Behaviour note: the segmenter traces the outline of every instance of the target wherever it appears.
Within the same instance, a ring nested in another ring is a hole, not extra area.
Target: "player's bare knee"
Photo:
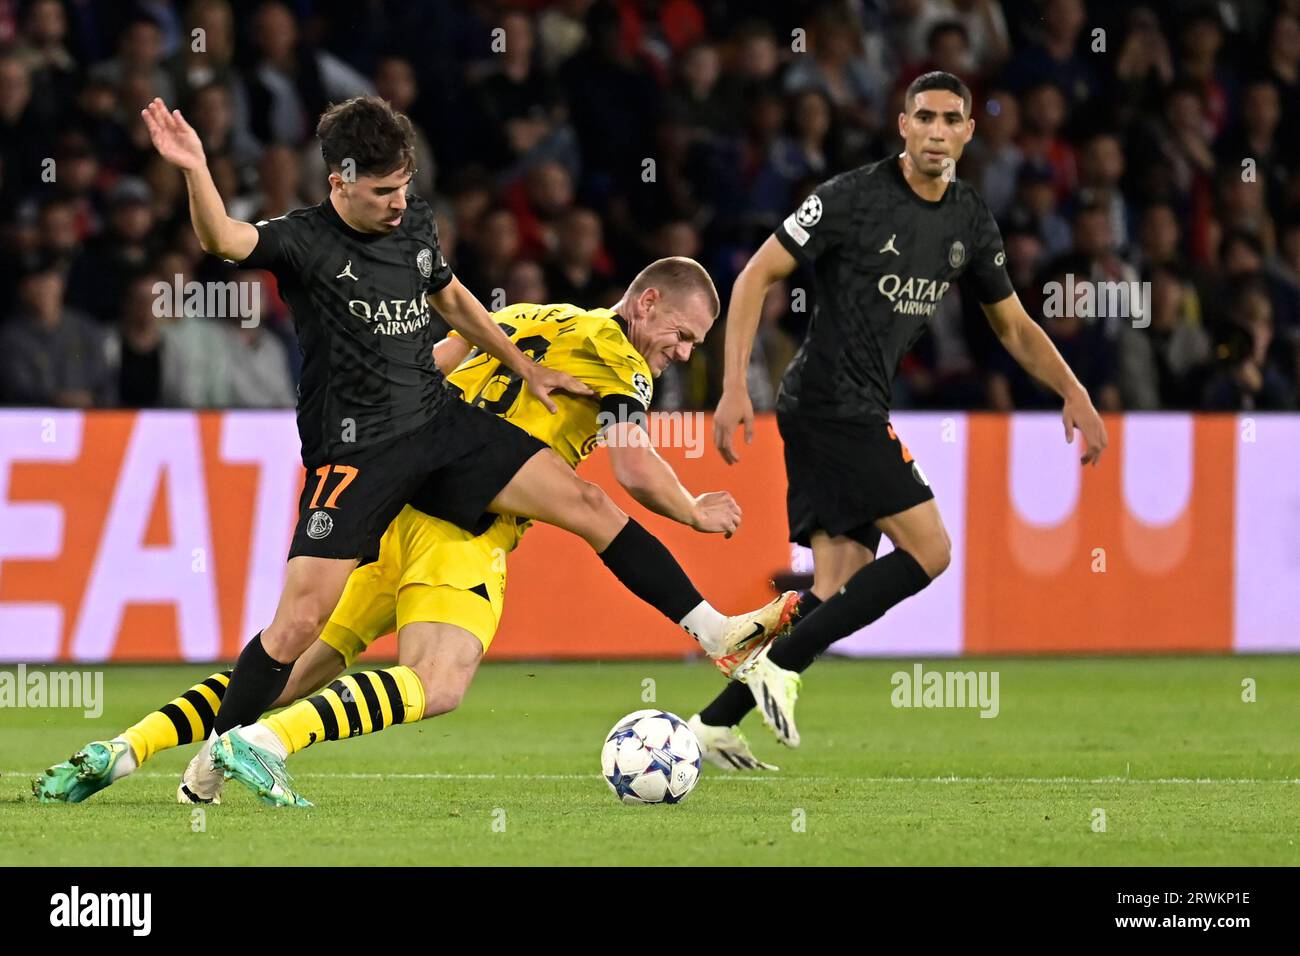
[[[931,579],[935,579],[947,569],[951,562],[951,543],[945,532],[942,536],[928,541],[918,549],[919,553],[913,555]]]

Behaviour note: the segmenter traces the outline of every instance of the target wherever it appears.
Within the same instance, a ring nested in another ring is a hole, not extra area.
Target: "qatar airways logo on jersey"
[[[430,312],[426,299],[422,296],[417,299],[399,299],[381,300],[377,305],[361,300],[350,300],[348,305],[350,313],[371,325],[371,329],[374,334],[397,335],[413,332],[425,327],[430,322]]]
[[[911,276],[904,278],[896,274],[885,274],[878,281],[878,291],[893,304],[893,312],[898,314],[931,316],[949,287],[949,282],[939,282],[935,280]]]

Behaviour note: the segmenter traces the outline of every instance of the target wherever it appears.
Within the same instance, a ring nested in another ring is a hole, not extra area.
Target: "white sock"
[[[680,626],[695,638],[710,656],[717,656],[722,650],[727,618],[715,609],[706,601],[702,601],[679,622]]]
[[[275,754],[282,760],[288,759],[289,750],[276,734],[267,726],[259,722],[252,725],[239,728],[239,734],[249,743]]]
[[[126,745],[126,751],[115,763],[110,773],[110,780],[113,782],[137,770],[138,762],[130,742],[123,737],[115,737],[109,743],[120,743]]]

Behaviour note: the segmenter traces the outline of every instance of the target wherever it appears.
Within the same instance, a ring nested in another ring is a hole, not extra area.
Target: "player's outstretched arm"
[[[450,325],[474,346],[498,359],[522,378],[530,390],[553,415],[558,409],[549,395],[550,391],[558,390],[581,396],[591,396],[595,393],[585,384],[568,374],[538,365],[521,352],[492,318],[480,301],[454,276],[447,285],[437,292],[428,294],[429,299]]]
[[[740,457],[733,445],[733,435],[736,428],[743,424],[746,445],[752,442],[754,413],[748,392],[747,377],[750,359],[765,297],[772,283],[791,274],[797,266],[797,262],[775,237],[770,236],[744,267],[734,283],[726,320],[725,361],[723,392],[714,415],[714,442],[727,464],[737,463]]]
[[[729,537],[739,527],[742,515],[739,506],[729,492],[714,492],[693,496],[682,484],[672,468],[654,449],[645,430],[634,422],[620,422],[609,427],[605,433],[615,477],[622,487],[641,505],[654,512],[705,533],[723,533]]]
[[[1002,344],[1022,368],[1035,378],[1060,395],[1064,402],[1063,417],[1067,442],[1073,443],[1075,428],[1082,434],[1085,447],[1081,459],[1082,464],[1096,463],[1107,445],[1107,436],[1104,424],[1087,393],[1044,331],[1026,312],[1016,294],[1012,293],[1008,298],[982,308]]]
[[[179,110],[169,111],[161,98],[155,98],[141,113],[155,148],[164,159],[181,169],[185,177],[193,226],[204,251],[232,261],[241,261],[249,256],[258,243],[259,233],[252,224],[233,219],[227,215],[224,204],[208,169],[202,144],[196,132],[185,120]]]

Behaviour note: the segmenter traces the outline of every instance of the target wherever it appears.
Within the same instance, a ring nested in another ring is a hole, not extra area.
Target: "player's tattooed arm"
[[[993,330],[1005,348],[1025,371],[1061,396],[1064,403],[1063,418],[1067,443],[1073,443],[1075,429],[1082,435],[1084,448],[1081,460],[1084,465],[1098,461],[1108,442],[1105,426],[1086,390],[1078,380],[1044,331],[1026,312],[1016,294],[1012,294],[1000,301],[982,306]]]
[[[237,263],[251,255],[259,240],[258,230],[252,224],[230,218],[206,163],[206,158],[200,138],[178,110],[169,111],[161,98],[155,98],[141,113],[155,148],[164,159],[181,169],[185,178],[193,227],[205,251]]]
[[[612,425],[604,432],[616,480],[637,502],[647,509],[704,533],[723,533],[729,538],[741,524],[741,508],[728,492],[712,492],[694,496],[686,489],[670,465],[655,450],[646,431],[638,423],[623,421]]]
[[[746,445],[752,443],[754,412],[748,392],[747,373],[764,300],[772,284],[790,275],[799,264],[775,237],[769,237],[744,267],[734,283],[726,321],[724,382],[722,395],[714,415],[714,442],[724,460],[731,465],[738,462],[740,457],[733,446],[733,435],[736,428],[743,424]]]
[[[548,393],[558,390],[581,396],[595,395],[590,387],[568,374],[538,365],[516,347],[477,298],[454,277],[454,275],[450,282],[439,291],[427,293],[429,299],[450,325],[472,345],[500,360],[506,367],[520,376],[530,390],[553,415],[558,410]]]

